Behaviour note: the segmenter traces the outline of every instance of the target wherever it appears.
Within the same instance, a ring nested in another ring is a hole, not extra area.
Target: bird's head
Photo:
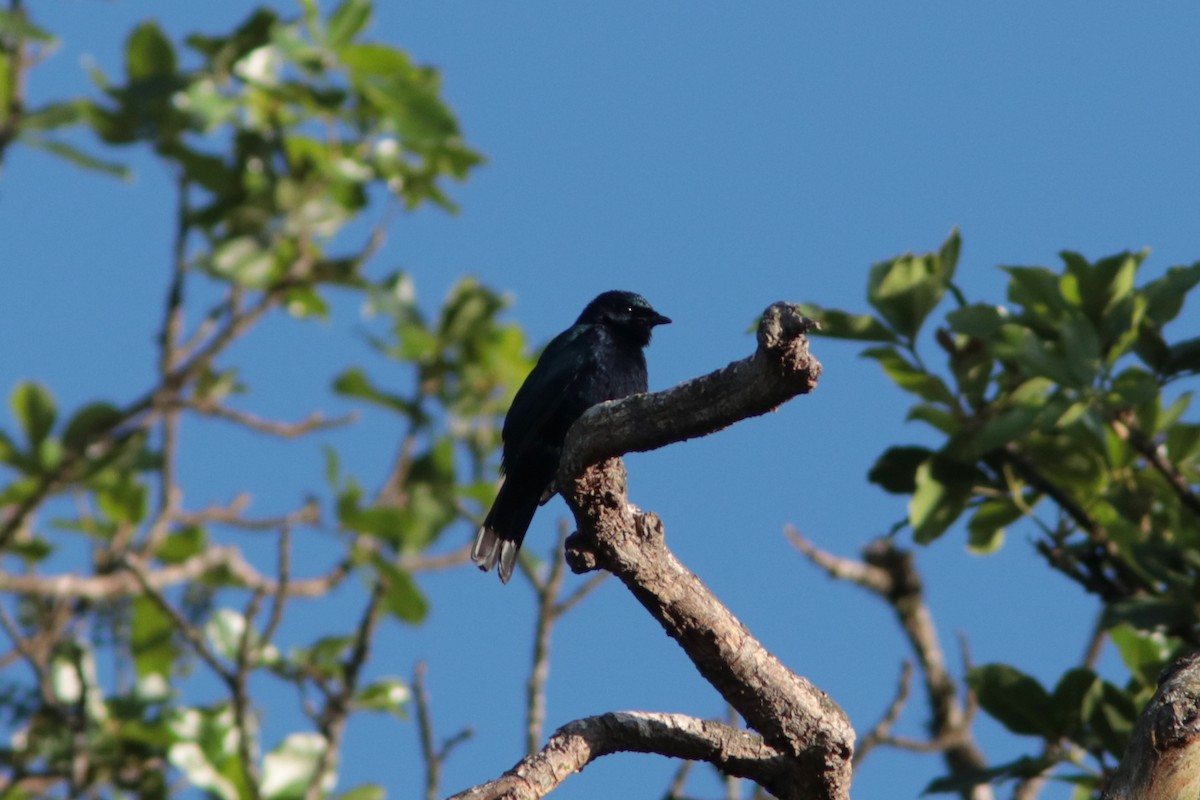
[[[624,291],[609,291],[601,294],[588,304],[578,319],[577,324],[603,324],[618,333],[630,336],[644,346],[649,343],[653,326],[671,323],[669,318],[655,311],[645,298],[636,293]]]

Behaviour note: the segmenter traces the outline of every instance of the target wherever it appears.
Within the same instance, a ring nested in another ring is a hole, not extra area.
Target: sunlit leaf
[[[276,748],[264,757],[262,780],[260,789],[263,800],[300,800],[305,797],[317,776],[323,755],[328,746],[326,739],[315,733],[295,733],[290,735]],[[323,775],[322,790],[327,791],[336,784],[336,771],[331,770]]]

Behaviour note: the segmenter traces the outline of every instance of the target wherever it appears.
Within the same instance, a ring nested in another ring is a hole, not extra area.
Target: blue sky
[[[510,3],[383,3],[371,32],[443,71],[446,97],[488,164],[454,193],[461,215],[427,211],[397,220],[375,269],[407,269],[430,309],[458,277],[469,274],[512,295],[510,316],[539,344],[570,323],[593,294],[612,287],[638,290],[676,323],[659,330],[649,351],[651,388],[663,388],[751,353],[750,319],[775,299],[863,310],[868,265],[903,251],[934,249],[956,224],[965,239],[958,281],[972,299],[1003,301],[1002,264],[1050,264],[1064,247],[1095,257],[1126,249],[1153,248],[1143,276],[1200,258],[1196,187],[1200,185],[1200,7],[1192,3],[955,3]],[[864,731],[887,707],[905,650],[887,610],[855,590],[829,582],[792,552],[780,530],[790,522],[828,549],[850,555],[903,514],[903,503],[865,484],[866,469],[888,444],[928,440],[921,427],[902,423],[907,401],[851,346],[820,340],[813,346],[826,371],[816,394],[709,438],[630,458],[632,501],[663,516],[670,546],[784,662],[828,692]],[[6,300],[0,319],[0,389],[37,376],[67,408],[98,398],[127,400],[150,381],[171,236],[169,182],[149,159],[125,152],[138,174],[130,184],[78,173],[34,152],[15,150],[0,177],[0,276]],[[444,735],[470,724],[477,734],[448,764],[444,789],[457,790],[502,772],[519,756],[523,685],[532,629],[531,592],[465,570],[422,580],[434,610],[422,629],[389,628],[373,663],[373,673],[409,675],[417,658],[427,658],[437,724]],[[977,663],[1003,659],[1049,682],[1080,658],[1095,606],[1035,560],[1028,532],[1017,528],[996,557],[969,557],[959,529],[919,554],[946,649],[964,632]],[[605,710],[638,709],[721,715],[722,703],[626,593],[610,584],[560,624],[552,672],[548,726]],[[343,450],[343,465],[371,485],[381,478],[400,432],[396,420],[368,413],[357,429],[281,446],[210,424],[185,428],[182,476],[193,508],[251,489],[257,513],[288,509],[321,480],[323,440]],[[245,407],[287,419],[347,408],[328,391],[329,378],[350,362],[402,383],[401,370],[372,357],[358,335],[358,307],[346,300],[329,326],[274,321],[230,354],[254,388]],[[58,55],[33,75],[33,102],[88,91],[81,56],[116,74],[124,35],[136,21],[153,16],[172,34],[229,30],[251,7],[249,3],[58,2],[32,3],[35,18],[63,39]],[[350,729],[342,787],[378,781],[396,798],[412,795],[419,770],[413,726],[379,718]],[[556,797],[659,796],[675,766],[644,755],[608,758],[568,781]],[[858,798],[912,797],[941,767],[931,758],[876,752],[855,779]],[[566,508],[557,500],[536,517],[528,545],[544,553]],[[978,729],[988,758],[1003,762],[1023,746],[985,722]],[[353,587],[306,612],[310,625],[337,626]],[[925,711],[914,703],[900,729],[918,736]],[[1179,322],[1195,336],[1194,311]],[[695,793],[717,794],[701,779]]]

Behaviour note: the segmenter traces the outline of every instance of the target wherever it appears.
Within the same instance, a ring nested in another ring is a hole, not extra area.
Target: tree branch
[[[1158,689],[1139,717],[1119,767],[1101,796],[1103,800],[1171,800],[1200,796],[1200,654],[1195,654],[1178,662],[1160,677]]]
[[[743,419],[766,414],[796,396],[814,390],[821,373],[821,366],[809,353],[805,332],[816,328],[816,323],[800,314],[797,306],[776,302],[765,311],[758,329],[758,348],[753,356],[665,391],[637,395],[593,406],[574,424],[568,434],[558,472],[559,486],[566,486],[587,467],[614,456],[647,451],[721,430]]]
[[[894,612],[919,663],[928,700],[932,713],[930,750],[941,752],[951,774],[975,773],[986,767],[987,762],[970,735],[970,716],[959,701],[957,684],[947,669],[935,624],[924,596],[923,583],[912,553],[898,549],[890,538],[882,537],[865,547],[862,561],[836,556],[819,549],[794,529],[788,528],[786,532],[793,545],[811,561],[834,577],[861,586],[885,601]],[[994,796],[990,786],[978,785],[960,792],[964,800],[990,800]],[[880,742],[911,748],[911,743],[902,744],[894,737],[876,736],[874,730],[868,740],[871,747]]]
[[[98,600],[137,595],[142,592],[142,583],[157,591],[192,580],[219,569],[227,571],[239,585],[253,591],[261,591],[268,595],[280,593],[280,581],[265,577],[246,561],[239,549],[231,547],[215,547],[177,564],[150,569],[139,559],[129,555],[123,560],[135,573],[117,572],[94,576],[13,574],[0,572],[0,592],[10,592],[22,595],[55,598],[69,597]],[[326,574],[315,578],[288,581],[285,588],[288,597],[320,597],[342,582],[350,569],[350,562],[344,561],[336,565]]]
[[[778,662],[667,548],[658,516],[642,512],[627,501],[625,465],[612,456],[634,450],[648,450],[719,430],[741,419],[761,414],[815,387],[821,366],[809,353],[805,334],[813,325],[793,306],[777,302],[765,311],[757,333],[759,346],[754,356],[664,392],[634,396],[591,409],[571,429],[557,478],[580,530],[567,541],[567,562],[576,573],[602,569],[614,573],[684,650],[700,672],[767,742],[791,761],[791,778],[771,790],[786,797],[837,798],[847,797],[854,733],[844,713],[828,696]]]
[[[766,786],[780,796],[787,796],[790,768],[786,758],[770,747],[757,734],[736,729],[719,722],[698,719],[683,715],[642,712],[614,712],[571,722],[556,731],[540,751],[523,759],[501,777],[453,796],[450,800],[487,800],[494,797],[512,800],[531,800],[545,796],[571,775],[598,758],[617,752],[643,752],[711,763],[723,772],[748,778]]]

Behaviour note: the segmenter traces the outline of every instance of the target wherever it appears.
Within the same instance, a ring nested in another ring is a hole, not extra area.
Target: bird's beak
[[[648,320],[651,326],[655,326],[664,324],[668,324],[673,321],[669,318],[654,311],[649,317]]]

